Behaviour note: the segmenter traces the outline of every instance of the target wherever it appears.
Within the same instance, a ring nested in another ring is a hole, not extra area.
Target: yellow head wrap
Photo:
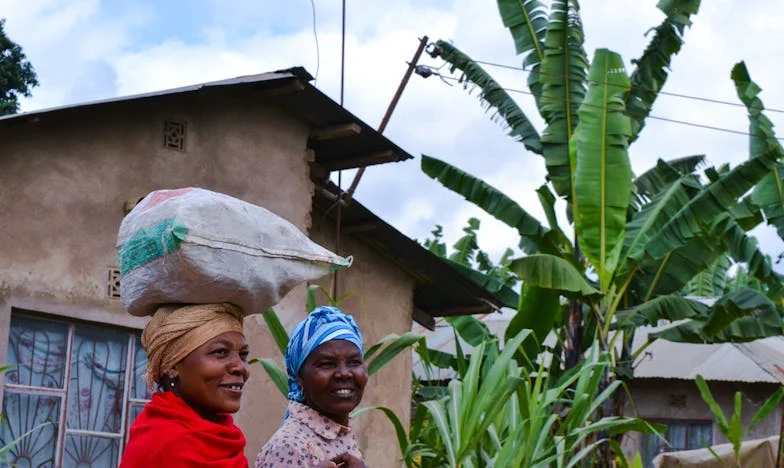
[[[243,316],[240,308],[228,303],[180,306],[166,306],[158,308],[141,335],[141,343],[147,353],[148,363],[146,379],[151,389],[154,383],[160,383],[160,376],[200,346],[220,334],[233,331],[243,333]]]

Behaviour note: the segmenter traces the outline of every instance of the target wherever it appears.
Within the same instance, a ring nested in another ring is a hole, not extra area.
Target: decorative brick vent
[[[107,294],[109,298],[116,299],[120,299],[120,269],[112,268],[108,270]]]
[[[687,398],[685,394],[669,394],[669,403],[671,407],[679,409],[684,409],[687,405]]]
[[[163,145],[166,148],[181,151],[186,151],[187,124],[183,121],[173,120],[167,120],[164,122]]]

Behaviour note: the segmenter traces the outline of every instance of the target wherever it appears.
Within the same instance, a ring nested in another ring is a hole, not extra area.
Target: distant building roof
[[[0,125],[8,125],[26,122],[36,122],[47,117],[98,106],[108,106],[134,101],[158,99],[166,96],[181,95],[191,95],[195,98],[212,93],[242,93],[249,99],[277,107],[307,123],[311,129],[311,137],[308,142],[308,148],[314,151],[316,162],[328,171],[333,171],[389,162],[408,160],[413,157],[309,83],[314,79],[304,68],[296,67],[279,71],[250,75],[153,92],[112,98],[27,112],[0,117]]]

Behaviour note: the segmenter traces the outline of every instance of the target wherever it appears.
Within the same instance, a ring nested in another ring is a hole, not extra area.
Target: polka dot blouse
[[[361,459],[362,455],[359,450],[354,433],[350,428],[337,423],[319,413],[315,410],[301,403],[290,401],[288,409],[289,416],[263,447],[256,460],[255,468],[298,467],[305,467],[312,466],[341,454],[348,453]]]

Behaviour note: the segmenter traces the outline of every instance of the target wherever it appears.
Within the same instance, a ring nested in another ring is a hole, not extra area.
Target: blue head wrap
[[[338,307],[324,306],[315,309],[301,322],[294,328],[287,347],[285,359],[288,377],[288,399],[299,402],[304,402],[304,396],[301,388],[297,381],[299,370],[312,351],[325,342],[336,340],[344,340],[353,343],[364,354],[363,340],[360,330],[351,316],[344,314]]]

